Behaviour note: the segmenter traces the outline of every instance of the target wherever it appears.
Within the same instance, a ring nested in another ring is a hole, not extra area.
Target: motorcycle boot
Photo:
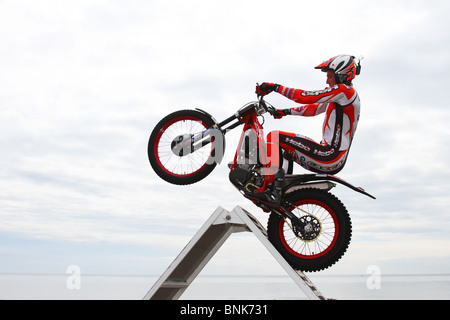
[[[278,204],[281,203],[281,198],[282,188],[285,177],[285,172],[283,168],[280,168],[277,172],[274,177],[274,181],[273,188],[271,194],[271,199],[272,197],[273,202]]]
[[[257,198],[265,202],[271,203],[273,204],[280,205],[282,196],[282,188],[285,177],[285,171],[280,168],[274,176],[274,181],[271,186],[269,186],[265,191],[257,193],[249,192],[247,194],[252,197]]]

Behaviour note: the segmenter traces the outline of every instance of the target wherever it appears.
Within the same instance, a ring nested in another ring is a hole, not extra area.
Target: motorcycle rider
[[[286,166],[281,163],[281,158],[298,163],[306,169],[318,173],[335,174],[342,170],[346,162],[349,150],[358,124],[360,113],[360,99],[352,84],[352,80],[361,72],[360,60],[351,55],[338,55],[322,63],[314,68],[327,73],[326,83],[330,86],[322,90],[312,91],[296,89],[273,83],[263,83],[257,87],[257,94],[266,95],[272,92],[276,92],[302,105],[298,107],[287,109],[278,109],[273,115],[276,120],[288,115],[309,117],[325,113],[325,117],[323,125],[323,140],[319,143],[303,135],[281,131],[275,131],[268,133],[267,144],[277,144],[280,148],[280,154],[267,154],[270,161],[270,167],[279,169],[274,176],[274,185],[271,196],[273,201],[279,203],[281,199],[281,186],[284,179]]]

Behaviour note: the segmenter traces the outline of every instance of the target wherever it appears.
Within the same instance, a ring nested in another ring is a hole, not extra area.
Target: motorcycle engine
[[[255,165],[241,164],[232,171],[230,172],[229,179],[239,190],[243,190],[247,192],[254,192],[263,186],[264,182],[264,178],[261,173],[260,166]]]
[[[254,192],[263,186],[264,182],[264,177],[261,172],[262,166],[259,160],[258,140],[254,131],[249,129],[245,132],[243,144],[240,147],[236,162],[238,164],[236,168],[230,172],[229,179],[240,191],[249,192]]]

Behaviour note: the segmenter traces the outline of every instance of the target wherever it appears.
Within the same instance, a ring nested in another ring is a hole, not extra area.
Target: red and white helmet
[[[332,58],[326,61],[315,67],[315,69],[321,69],[324,73],[330,70],[334,71],[337,84],[338,83],[350,83],[355,77],[355,76],[360,74],[361,67],[360,64],[360,58],[357,63],[354,56],[346,55],[340,55]]]

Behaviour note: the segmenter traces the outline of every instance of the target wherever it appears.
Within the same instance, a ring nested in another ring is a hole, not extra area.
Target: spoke
[[[172,143],[175,138],[182,135],[196,135],[207,129],[206,126],[202,122],[190,119],[182,119],[174,122],[166,128],[164,130],[159,140],[157,154],[161,164],[168,172],[178,175],[189,175],[199,170],[204,166],[205,166],[212,152],[214,144],[212,143],[197,150],[193,153],[180,157],[172,152]]]

